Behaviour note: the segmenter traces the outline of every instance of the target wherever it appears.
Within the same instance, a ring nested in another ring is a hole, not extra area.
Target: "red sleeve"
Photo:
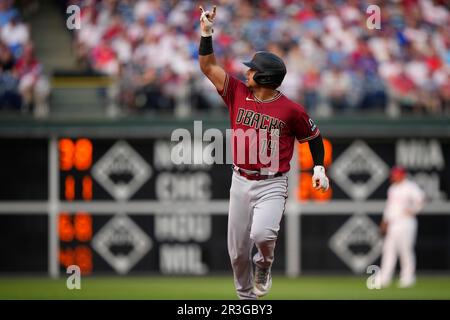
[[[219,91],[220,90],[217,90],[220,95],[224,101],[226,105],[230,108],[232,108],[235,100],[236,95],[238,91],[242,89],[242,87],[246,88],[246,86],[240,81],[232,76],[228,75],[227,73],[226,77],[223,90]]]
[[[320,131],[315,123],[303,109],[300,109],[296,120],[294,124],[294,133],[297,140],[302,143],[312,139],[316,137],[320,134]]]

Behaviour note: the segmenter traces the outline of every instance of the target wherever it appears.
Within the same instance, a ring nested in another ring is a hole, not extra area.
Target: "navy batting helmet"
[[[256,52],[251,61],[247,62],[243,62],[246,66],[252,69],[257,70],[253,78],[255,82],[261,85],[275,85],[279,86],[282,82],[286,74],[286,67],[282,59],[272,53],[265,51]]]

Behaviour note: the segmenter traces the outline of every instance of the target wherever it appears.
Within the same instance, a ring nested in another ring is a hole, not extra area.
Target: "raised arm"
[[[226,73],[224,69],[217,64],[215,56],[213,52],[212,40],[213,26],[213,21],[216,15],[216,6],[213,7],[212,13],[205,11],[200,5],[201,15],[200,19],[201,31],[201,38],[199,48],[199,63],[201,71],[202,71],[219,91],[223,91],[226,77]]]

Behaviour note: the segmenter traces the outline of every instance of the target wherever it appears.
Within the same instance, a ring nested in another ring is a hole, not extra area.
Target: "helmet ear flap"
[[[279,79],[279,77],[271,75],[264,74],[264,72],[259,72],[259,71],[254,74],[253,79],[257,84],[262,85],[273,85],[278,86],[281,84],[282,80],[283,79]]]
[[[273,82],[271,76],[265,75],[261,72],[258,71],[254,74],[253,79],[256,83],[257,83],[261,85],[270,84]]]
[[[261,76],[260,78],[259,72],[255,72],[254,76],[253,74],[253,79],[256,83],[261,85],[263,83],[259,82],[261,81]]]

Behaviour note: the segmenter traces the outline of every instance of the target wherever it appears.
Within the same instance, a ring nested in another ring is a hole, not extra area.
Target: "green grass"
[[[221,277],[87,277],[81,279],[81,290],[67,290],[65,279],[55,280],[44,278],[0,278],[0,299],[109,299],[194,300],[200,299],[207,300],[232,300],[237,299],[234,290],[232,278],[228,276]],[[317,299],[321,300],[334,299],[450,299],[450,276],[419,276],[417,283],[414,287],[406,289],[399,289],[394,284],[389,288],[378,290],[367,290],[365,277],[325,276],[302,276],[295,279],[274,275],[272,291],[263,299],[268,300],[284,299],[282,300],[290,300]]]

